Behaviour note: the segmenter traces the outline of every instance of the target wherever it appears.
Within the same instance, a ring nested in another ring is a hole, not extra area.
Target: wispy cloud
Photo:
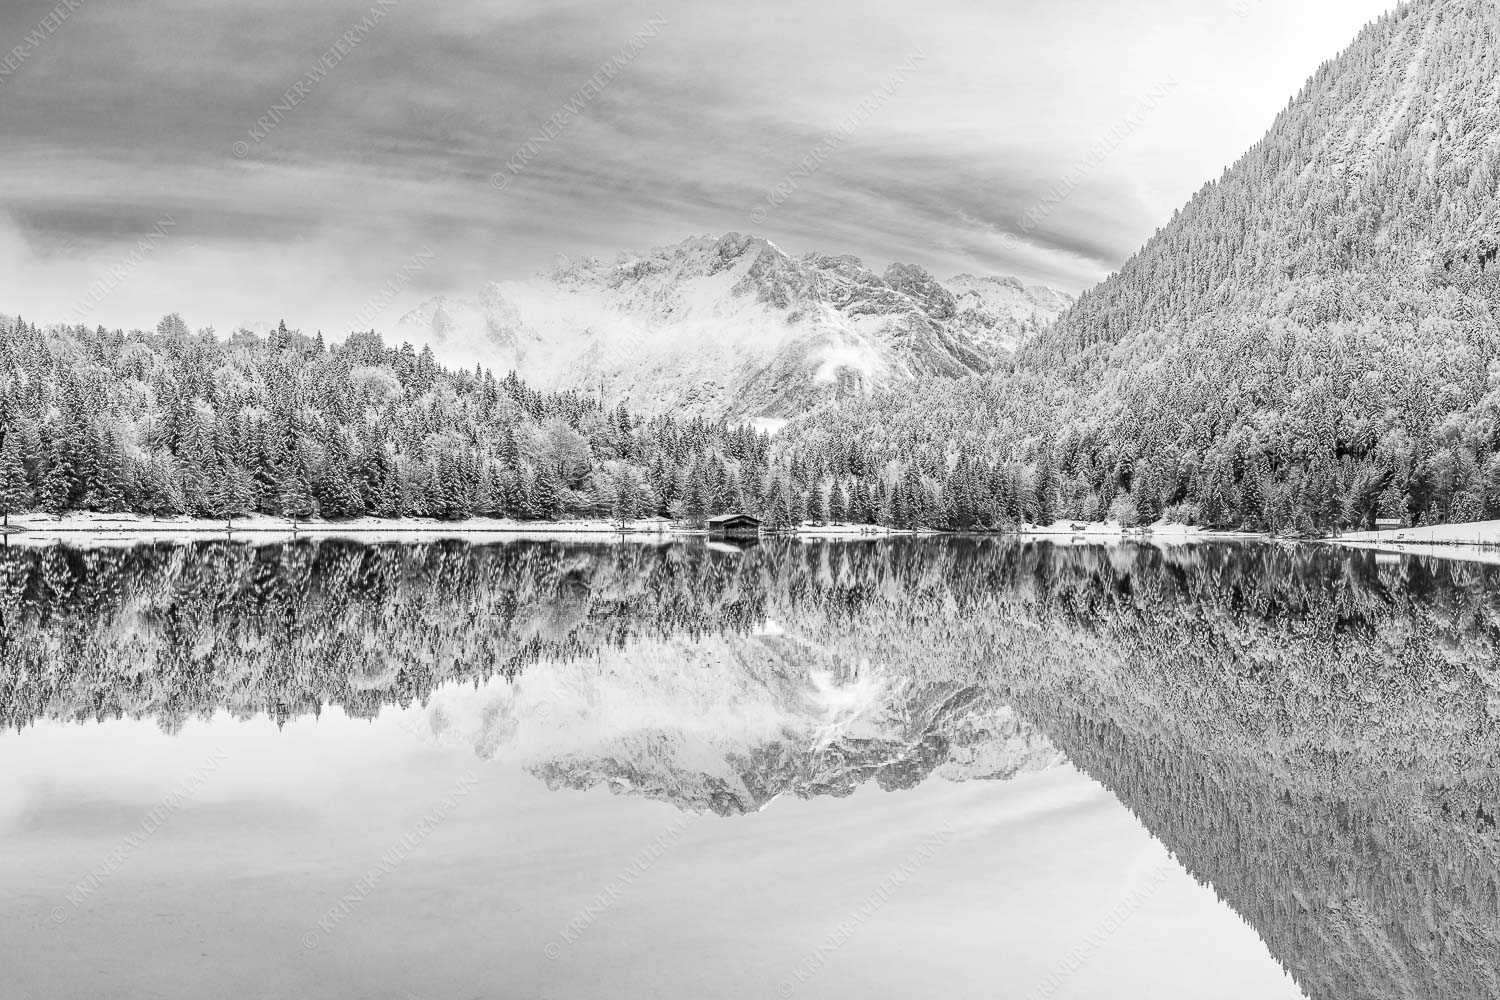
[[[0,310],[59,321],[156,221],[169,216],[182,234],[98,304],[89,321],[148,326],[169,309],[222,329],[258,318],[333,329],[349,320],[422,245],[439,257],[390,303],[536,271],[557,253],[604,255],[747,227],[791,249],[854,253],[876,266],[899,259],[939,272],[1009,273],[1076,291],[1115,268],[1196,188],[1242,151],[1316,62],[1348,38],[1385,0],[1333,0],[1314,11],[1291,0],[1256,0],[1257,17],[1239,17],[1233,2],[1169,16],[1090,1],[1081,10],[940,0],[916,10],[873,10],[846,0],[811,6],[788,0],[716,7],[711,18],[687,0],[519,0],[507,4],[262,0],[142,0],[124,5],[71,0],[68,17],[53,16],[59,0],[0,4],[0,59],[24,42],[0,89],[0,261],[10,278]],[[1168,72],[1178,87],[1102,158],[1089,153]],[[1258,45],[1288,64],[1272,79],[1254,53]],[[603,84],[588,82],[625,52],[628,63]],[[880,106],[850,128],[852,110],[865,107],[875,86]],[[883,83],[910,60],[898,86]]]

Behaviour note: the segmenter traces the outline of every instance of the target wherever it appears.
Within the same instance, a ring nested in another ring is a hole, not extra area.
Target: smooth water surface
[[[944,539],[760,544],[753,547],[550,543],[371,545],[337,542],[6,548],[0,555],[0,989],[4,997],[1203,997],[1491,997],[1500,993],[1500,857],[1496,833],[1500,608],[1496,567],[1279,545],[1081,546]]]

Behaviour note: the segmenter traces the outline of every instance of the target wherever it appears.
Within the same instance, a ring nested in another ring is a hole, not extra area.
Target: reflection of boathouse
[[[710,539],[706,544],[709,550],[733,554],[740,554],[758,548],[761,543],[758,537],[726,537],[718,540]]]
[[[753,539],[759,537],[761,524],[759,519],[743,513],[733,513],[709,518],[707,522],[711,538],[728,538]]]

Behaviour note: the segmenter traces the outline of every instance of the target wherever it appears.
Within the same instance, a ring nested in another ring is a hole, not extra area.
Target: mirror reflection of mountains
[[[47,719],[153,716],[169,729],[191,715],[221,710],[286,718],[334,703],[359,716],[426,700],[425,718],[438,739],[464,738],[483,755],[513,755],[554,786],[609,786],[726,814],[754,809],[778,795],[845,794],[867,780],[900,789],[928,777],[1001,778],[1068,759],[1111,789],[1186,866],[1253,924],[1311,998],[1500,996],[1500,846],[1495,827],[1500,771],[1500,604],[1495,567],[1280,545],[1078,548],[948,539],[824,544],[773,542],[740,554],[687,543],[653,547],[560,545],[369,547],[331,542],[255,548],[218,544],[109,551],[9,550],[0,559],[0,703],[9,726]]]
[[[780,795],[846,795],[868,780],[888,789],[909,788],[934,773],[951,780],[1003,778],[1062,762],[1048,741],[968,671],[913,672],[891,645],[872,661],[848,595],[832,595],[846,632],[841,638],[782,628],[767,609],[782,604],[783,571],[800,572],[777,551],[769,562],[723,546],[381,545],[307,542],[263,548],[219,543],[96,550],[10,548],[0,558],[0,709],[11,726],[42,718],[70,720],[151,717],[170,733],[191,716],[268,714],[281,722],[334,704],[355,717],[375,717],[385,706],[421,704],[431,738],[467,741],[482,756],[515,758],[554,788],[600,785],[722,815],[754,811]]]

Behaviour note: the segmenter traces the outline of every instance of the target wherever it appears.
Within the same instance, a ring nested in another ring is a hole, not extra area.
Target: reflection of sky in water
[[[1278,960],[1316,997],[1494,997],[1497,779],[1496,575],[1492,567],[1284,545],[1066,547],[948,539],[812,546],[772,542],[734,555],[687,543],[656,547],[539,544],[364,546],[347,543],[13,552],[0,565],[0,899],[0,997],[443,996],[1295,996]],[[132,831],[189,781],[197,784],[156,834],[132,845]]]
[[[1298,994],[1250,928],[1181,870],[1113,797],[1067,765],[1001,782],[928,781],[910,791],[889,794],[868,783],[847,798],[779,799],[763,811],[742,817],[693,816],[660,802],[602,791],[552,791],[517,765],[544,753],[588,749],[588,727],[556,690],[523,686],[502,693],[518,716],[492,761],[478,758],[464,721],[493,709],[498,686],[450,685],[425,709],[387,710],[371,723],[334,711],[289,722],[190,721],[175,738],[146,722],[38,726],[0,736],[0,940],[6,941],[6,997],[329,997],[848,996],[1011,996],[1094,997],[1272,997]],[[146,815],[179,789],[191,789],[158,830],[133,847],[127,839]],[[362,897],[354,887],[402,842],[411,850]],[[528,731],[525,698],[576,714]],[[67,897],[91,870],[108,873],[76,906]],[[640,721],[620,700],[619,714],[599,724],[622,732]],[[459,739],[432,739],[433,718],[447,719]],[[420,834],[423,815],[448,816]],[[343,896],[349,912],[328,923]],[[600,908],[611,884],[620,894]]]

